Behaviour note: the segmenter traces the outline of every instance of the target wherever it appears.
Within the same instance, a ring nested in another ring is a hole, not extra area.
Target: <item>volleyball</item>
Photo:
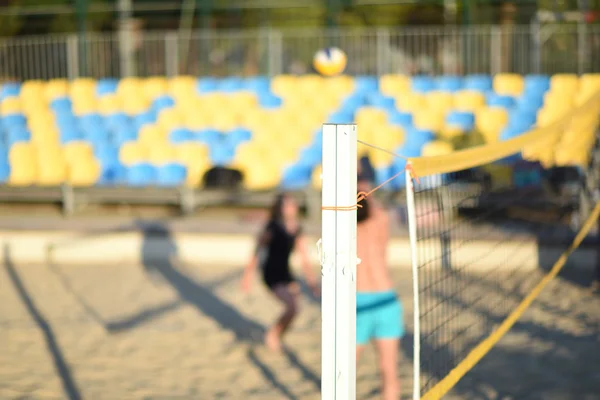
[[[315,55],[313,61],[313,66],[318,73],[325,76],[332,76],[340,74],[345,70],[347,62],[346,54],[340,49],[335,47],[329,47],[331,48],[320,49]]]

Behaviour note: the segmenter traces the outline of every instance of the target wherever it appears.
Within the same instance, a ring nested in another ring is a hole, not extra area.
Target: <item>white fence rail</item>
[[[177,32],[150,32],[120,40],[117,33],[104,34],[43,36],[0,40],[0,79],[29,79],[74,78],[84,76],[99,78],[108,77],[192,74],[197,75],[269,75],[310,72],[311,59],[316,49],[329,45],[339,46],[347,52],[349,60],[347,72],[351,74],[422,73],[441,74],[496,73],[503,72],[552,74],[561,72],[582,73],[600,71],[600,25],[571,24],[555,25],[456,27],[428,27],[320,30],[315,29],[276,30],[272,29],[225,32],[209,32],[197,31],[182,35]]]

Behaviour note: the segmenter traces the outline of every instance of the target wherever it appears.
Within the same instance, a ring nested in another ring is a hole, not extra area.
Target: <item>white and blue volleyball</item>
[[[313,61],[313,65],[316,71],[322,75],[327,76],[333,76],[341,74],[345,70],[347,62],[347,56],[341,49],[334,47],[330,47],[318,51],[315,55]]]

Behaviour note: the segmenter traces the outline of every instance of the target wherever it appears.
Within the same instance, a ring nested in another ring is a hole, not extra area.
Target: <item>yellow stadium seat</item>
[[[503,73],[501,74],[497,74],[493,79],[493,88],[496,93],[502,95],[519,96],[522,94],[524,87],[524,80],[522,76],[518,74]]]
[[[353,78],[347,75],[338,75],[340,76],[329,77],[324,80],[324,89],[327,93],[333,97],[337,98],[339,100],[345,96],[351,93],[354,89],[354,82]]]
[[[198,130],[208,128],[210,127],[210,116],[204,113],[200,112],[195,114],[186,114],[183,119],[183,126],[191,130]]]
[[[98,105],[96,99],[93,97],[87,97],[89,98],[84,98],[78,101],[73,101],[72,106],[73,111],[74,115],[78,115],[78,116],[87,114],[94,113],[98,110]]]
[[[366,126],[373,125],[384,125],[387,121],[387,115],[385,111],[377,108],[369,107],[363,107],[358,110],[355,115],[355,121],[358,127],[359,133],[361,128]]]
[[[156,165],[162,165],[173,162],[177,161],[177,153],[176,148],[170,145],[166,144],[155,144],[149,148],[148,157],[148,161]]]
[[[395,98],[397,107],[400,111],[409,112],[414,112],[425,109],[427,106],[427,101],[424,95],[420,93],[408,92]]]
[[[44,82],[39,80],[31,80],[23,83],[21,88],[20,95],[21,100],[25,101],[25,102],[36,99],[41,100],[45,100],[44,91]]]
[[[569,96],[574,94],[578,90],[579,86],[579,77],[575,74],[556,74],[550,77],[550,92],[558,94],[565,96]]]
[[[434,91],[426,94],[426,98],[428,109],[432,110],[436,112],[445,114],[453,108],[453,96],[450,92]]]
[[[390,166],[394,160],[394,156],[388,153],[379,151],[371,151],[369,154],[369,159],[372,164],[374,168],[382,168]]]
[[[212,115],[210,119],[209,125],[213,128],[217,130],[225,132],[234,129],[240,125],[240,119],[235,114],[226,112],[219,112]]]
[[[84,187],[93,186],[97,182],[99,178],[101,173],[101,169],[100,165],[98,161],[92,158],[84,161],[80,163],[76,166],[69,168],[68,175],[68,182],[71,186],[78,187]]]
[[[74,100],[81,98],[90,97],[95,97],[96,85],[96,80],[89,78],[79,78],[72,81],[69,86],[69,96]]]
[[[139,96],[144,96],[143,82],[142,79],[135,77],[127,77],[119,80],[117,88],[117,94],[121,96],[128,96],[133,94],[137,94]]]
[[[125,165],[130,165],[146,161],[147,157],[147,153],[146,149],[142,144],[135,142],[127,142],[122,145],[119,151],[119,158],[121,162]]]
[[[575,104],[575,94],[567,96],[563,93],[556,91],[550,91],[545,94],[544,99],[544,108],[559,109],[557,108],[571,109]]]
[[[22,112],[21,103],[21,102],[18,98],[14,97],[10,97],[5,99],[0,103],[0,113],[3,115],[8,115]]]
[[[171,96],[177,100],[188,98],[196,94],[195,86],[196,84],[196,78],[189,76],[176,76],[178,77],[171,78],[168,82],[168,92]]]
[[[320,165],[313,170],[311,178],[311,185],[314,189],[319,190],[321,190],[322,186],[322,180],[321,176],[322,172],[322,166]]]
[[[69,85],[66,79],[57,79],[55,80],[51,80],[46,83],[44,87],[44,96],[47,101],[51,101],[57,98],[63,97],[67,97],[69,93]]]
[[[463,90],[455,93],[454,98],[454,109],[458,111],[470,112],[474,112],[481,108],[485,106],[485,96],[480,92],[469,90]]]
[[[127,95],[125,96],[120,96],[122,103],[122,108],[125,113],[132,116],[137,115],[144,112],[148,110],[150,106],[150,102],[143,96],[137,95]]]
[[[56,152],[40,151],[38,157],[39,163],[38,165],[37,184],[43,186],[55,186],[63,184],[67,178],[67,164],[63,156],[60,152]]]
[[[498,107],[490,107],[488,108],[484,108],[478,111],[475,116],[475,125],[485,139],[487,143],[493,143],[497,142],[499,133],[506,125],[508,121],[508,115],[505,109]]]
[[[266,190],[271,189],[277,186],[281,179],[281,170],[275,166],[268,163],[264,163],[260,164],[255,164],[241,171],[243,175],[243,183],[246,188],[250,190]]]
[[[122,110],[121,105],[121,101],[119,97],[115,94],[106,94],[98,99],[98,112],[104,115],[108,115],[117,113]]]
[[[273,78],[271,82],[271,89],[273,93],[283,98],[292,97],[298,88],[299,84],[298,77],[291,75],[278,75]]]
[[[30,186],[35,184],[37,180],[37,162],[35,158],[33,158],[28,162],[23,162],[11,163],[11,169],[9,178],[9,182],[8,182],[10,186],[16,186],[20,187],[25,186]]]
[[[398,74],[389,74],[381,76],[380,81],[380,89],[382,93],[388,96],[395,97],[408,93],[411,89],[411,80],[409,76]]]
[[[144,90],[144,94],[146,98],[152,100],[167,93],[168,87],[166,78],[162,77],[152,77],[147,79],[142,82],[142,86]]]
[[[436,133],[442,131],[445,121],[445,115],[441,112],[427,109],[423,109],[413,113],[413,124],[416,128],[430,130]]]
[[[258,104],[258,100],[255,94],[251,92],[239,92],[237,93],[233,93],[229,95],[228,101],[227,101],[231,111],[235,111],[237,113],[245,112],[251,109],[256,108]]]
[[[65,144],[63,147],[64,156],[66,161],[69,166],[76,166],[81,163],[85,162],[94,158],[93,149],[91,144],[85,141],[75,141]]]
[[[163,109],[158,116],[157,124],[166,132],[169,132],[174,129],[182,127],[185,125],[183,115],[178,109],[175,108]]]
[[[143,145],[149,148],[156,145],[166,144],[167,136],[165,131],[158,125],[144,125],[139,132],[138,142]]]
[[[437,156],[446,155],[452,153],[454,149],[451,143],[445,141],[437,140],[425,144],[422,149],[422,156],[425,157]]]
[[[192,187],[197,187],[200,185],[206,171],[210,168],[210,164],[208,148],[204,144],[198,143],[183,143],[175,146],[175,159],[180,163],[184,164],[187,168],[187,172],[186,185]]]
[[[60,137],[57,129],[52,125],[43,126],[30,129],[31,135],[31,142],[38,146],[57,146],[59,142]]]
[[[37,158],[37,154],[35,146],[31,143],[19,142],[12,145],[9,151],[9,162],[11,165],[25,163],[34,163]]]

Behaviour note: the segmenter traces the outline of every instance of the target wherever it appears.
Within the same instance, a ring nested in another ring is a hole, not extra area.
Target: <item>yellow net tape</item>
[[[598,116],[600,112],[600,92],[597,92],[583,105],[572,110],[557,121],[547,126],[536,128],[518,137],[503,142],[480,146],[459,151],[446,155],[426,157],[409,158],[416,176],[424,176],[456,172],[490,163],[520,152],[524,152],[524,157],[530,160],[537,160],[546,167],[555,165],[559,162],[574,162],[582,158],[580,154],[575,154],[581,147],[573,147],[572,152],[560,145],[564,134],[578,132],[580,128],[582,134],[593,134],[594,129],[598,122]]]

